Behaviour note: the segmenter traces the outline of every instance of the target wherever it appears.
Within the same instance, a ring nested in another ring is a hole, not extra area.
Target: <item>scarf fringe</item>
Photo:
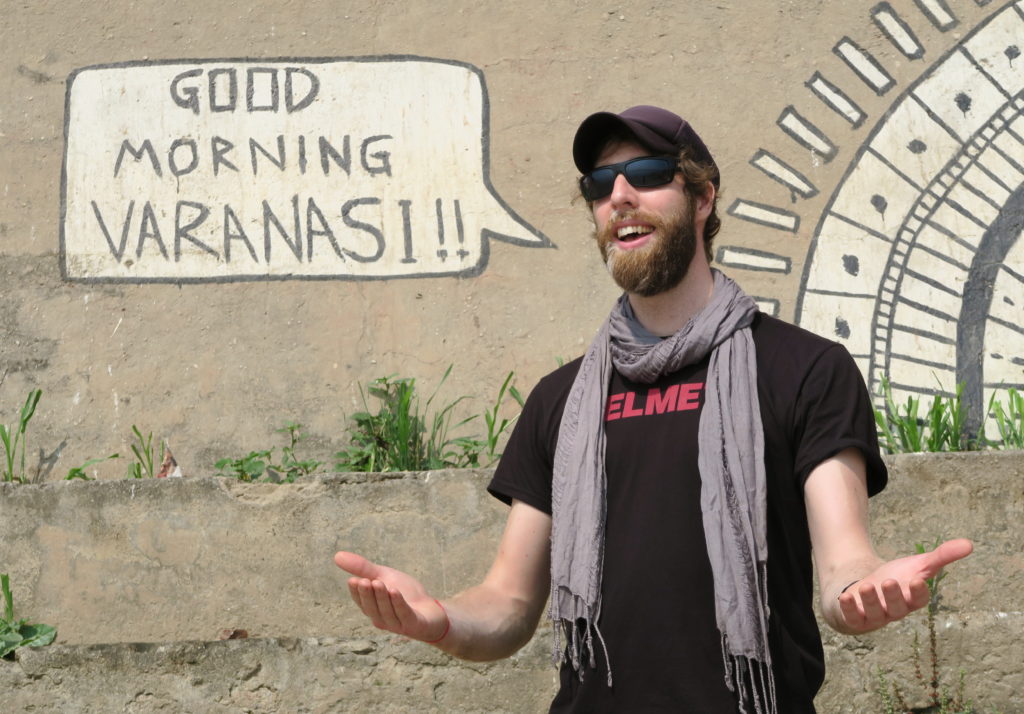
[[[730,653],[728,640],[725,634],[721,634],[721,644],[726,683],[730,690],[737,694],[740,714],[777,714],[777,698],[770,651],[768,643],[768,632],[770,612],[767,603],[767,567],[765,563],[759,563],[757,567],[760,620],[760,630],[758,636],[760,652],[754,657]]]
[[[726,664],[726,682],[730,690],[737,695],[739,714],[778,714],[775,684],[770,665],[746,657],[725,654],[723,637],[723,654]]]
[[[607,676],[607,686],[612,687],[613,680],[610,660],[606,643],[597,625],[598,613],[592,612],[591,608],[583,604],[579,605],[583,613],[577,616],[578,620],[574,622],[561,614],[555,605],[558,601],[553,587],[549,615],[553,625],[553,637],[552,664],[557,667],[564,661],[568,661],[582,683],[584,677],[585,669],[582,665],[585,656],[590,669],[595,669],[597,665],[594,643],[595,634],[606,662]],[[566,644],[562,644],[563,634],[566,638]]]

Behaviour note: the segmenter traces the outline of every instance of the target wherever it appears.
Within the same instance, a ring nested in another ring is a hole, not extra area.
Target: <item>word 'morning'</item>
[[[291,166],[297,167],[300,174],[305,174],[310,162],[310,154],[325,176],[329,174],[333,165],[351,176],[352,154],[350,135],[343,135],[340,151],[327,137],[318,136],[315,149],[307,146],[306,136],[298,135],[294,152],[289,157],[284,134],[278,134],[272,150],[251,136],[248,140],[248,165],[255,177],[261,168],[284,172]],[[237,165],[243,162],[236,152],[236,144],[220,136],[210,138],[208,154],[192,137],[182,137],[171,141],[166,152],[161,152],[171,173],[177,177],[191,173],[200,167],[204,160],[208,162],[215,177],[222,171],[241,172]],[[368,175],[383,174],[391,177],[390,151],[385,150],[370,151],[373,145],[382,141],[392,139],[392,135],[374,135],[361,140],[359,152],[361,166]],[[114,163],[113,176],[117,177],[127,156],[131,156],[137,164],[147,158],[154,173],[159,177],[163,177],[163,166],[151,141],[147,138],[137,147],[126,138],[121,145]]]
[[[249,112],[277,112],[281,106],[279,73],[281,69],[270,67],[251,67],[246,69],[245,110]],[[212,112],[234,112],[238,107],[238,70],[231,68],[218,68],[207,71],[207,93],[205,105]],[[284,108],[289,114],[308,107],[316,98],[319,92],[320,82],[316,75],[302,67],[286,67],[284,71]],[[201,98],[203,82],[199,79],[204,73],[203,69],[198,68],[179,73],[170,83],[170,95],[175,104],[198,115],[204,103]],[[296,74],[304,76],[308,83],[302,96],[298,97],[294,79]]]

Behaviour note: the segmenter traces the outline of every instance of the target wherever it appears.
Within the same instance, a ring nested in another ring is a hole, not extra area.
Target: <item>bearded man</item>
[[[509,656],[530,639],[548,599],[562,681],[551,712],[742,712],[799,714],[814,711],[813,699],[824,678],[823,652],[812,606],[812,552],[818,574],[823,617],[838,632],[860,633],[879,628],[928,603],[927,578],[972,550],[969,540],[948,541],[931,552],[883,563],[867,536],[867,497],[885,487],[887,473],[879,453],[868,393],[846,348],[759,312],[753,300],[725,275],[710,267],[712,242],[720,227],[716,207],[721,176],[711,154],[689,123],[666,109],[641,105],[622,112],[592,114],[579,126],[573,148],[582,193],[594,219],[596,241],[612,277],[624,291],[585,355],[542,379],[528,400],[488,490],[512,506],[497,557],[483,582],[441,603],[410,576],[348,552],[337,553],[334,561],[349,573],[349,594],[376,626],[429,643],[460,658],[486,660]]]

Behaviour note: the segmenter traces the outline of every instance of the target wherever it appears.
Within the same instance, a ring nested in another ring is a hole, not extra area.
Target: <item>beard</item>
[[[659,215],[637,210],[613,214],[602,229],[595,230],[594,235],[607,268],[615,281],[624,291],[646,297],[656,295],[675,287],[685,276],[697,250],[697,238],[693,223],[692,201],[688,196],[682,207],[668,214]],[[639,220],[649,224],[655,229],[646,246],[625,250],[618,247],[612,227],[615,221]]]

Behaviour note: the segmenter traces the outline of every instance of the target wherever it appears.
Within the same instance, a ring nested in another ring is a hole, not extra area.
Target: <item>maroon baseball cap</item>
[[[573,144],[573,155],[576,166],[583,174],[592,169],[611,132],[624,129],[645,147],[659,154],[677,155],[684,147],[690,147],[694,159],[717,167],[708,149],[689,123],[677,115],[665,109],[647,105],[640,105],[629,108],[618,114],[610,112],[601,112],[590,115],[579,126]],[[719,180],[717,174],[713,182],[718,188]]]

